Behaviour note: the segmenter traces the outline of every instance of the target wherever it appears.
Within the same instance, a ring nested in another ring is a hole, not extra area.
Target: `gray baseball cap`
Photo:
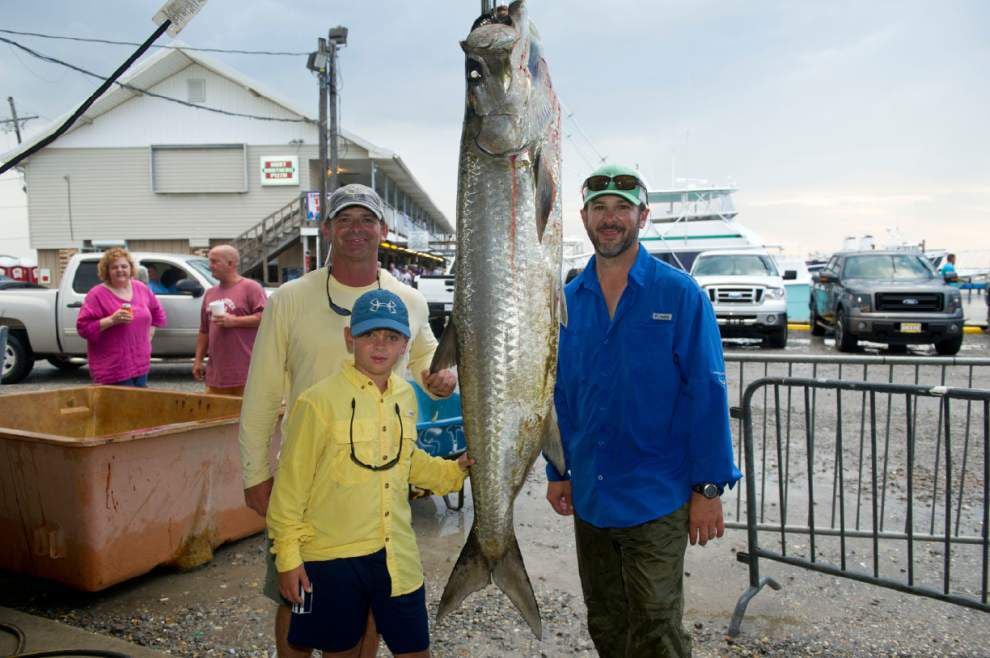
[[[366,208],[375,214],[380,220],[384,220],[384,208],[382,200],[372,188],[361,184],[354,183],[340,187],[330,195],[328,205],[328,218],[332,219],[344,208],[355,205]]]

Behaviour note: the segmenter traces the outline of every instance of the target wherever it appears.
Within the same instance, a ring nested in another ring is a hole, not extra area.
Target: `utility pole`
[[[327,142],[327,100],[329,56],[326,39],[318,38],[318,51],[309,55],[307,68],[316,73],[319,81],[319,114],[318,137],[320,165],[319,188],[319,213],[318,226],[322,227],[327,211],[327,175],[328,165]],[[324,260],[323,255],[328,250],[321,231],[318,231],[316,237],[316,267],[320,267]]]
[[[337,107],[338,106],[337,83],[338,78],[336,64],[338,47],[346,46],[348,31],[346,27],[338,26],[329,30],[328,37],[330,43],[329,74],[330,78],[329,91],[330,117],[330,185],[329,189],[331,193],[338,188],[338,141],[339,131]]]
[[[18,145],[22,143],[22,138],[20,130],[20,123],[24,122],[25,123],[29,120],[38,118],[36,115],[18,118],[13,97],[8,97],[8,102],[10,107],[12,119],[0,121],[0,123],[13,123]]]
[[[327,207],[326,203],[328,190],[327,181],[328,162],[327,137],[327,110],[328,70],[327,65],[328,61],[327,41],[323,38],[318,38],[318,58],[321,63],[318,75],[319,81],[319,155],[321,164],[320,187],[320,225],[326,219]]]

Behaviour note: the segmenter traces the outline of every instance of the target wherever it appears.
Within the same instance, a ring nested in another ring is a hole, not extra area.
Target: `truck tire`
[[[82,367],[83,363],[72,362],[69,357],[53,356],[46,359],[52,366],[62,371],[72,371],[77,370]]]
[[[0,380],[3,384],[16,384],[26,378],[33,368],[34,364],[34,356],[29,347],[25,335],[18,333],[9,333],[2,366],[2,376]]]
[[[845,316],[845,312],[841,309],[839,309],[836,316],[835,333],[835,344],[837,349],[842,352],[853,352],[857,350],[858,344],[858,339],[853,335],[848,332]]]
[[[785,325],[776,330],[772,333],[764,337],[761,344],[761,348],[782,349],[787,345],[788,331],[786,324]]]
[[[960,351],[963,341],[963,336],[960,335],[956,337],[945,339],[935,343],[935,347],[937,354],[945,356],[951,356],[956,354]]]
[[[825,328],[820,316],[817,313],[813,305],[810,309],[809,317],[810,327],[810,332],[812,336],[823,337],[826,332]]]

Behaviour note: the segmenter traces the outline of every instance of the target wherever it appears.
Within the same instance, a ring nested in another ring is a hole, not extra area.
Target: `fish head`
[[[511,25],[498,23],[483,25],[473,30],[461,44],[466,56],[465,74],[467,87],[465,121],[465,136],[473,139],[478,148],[489,155],[502,156],[517,153],[525,149],[531,138],[528,118],[530,97],[533,89],[533,68],[530,64],[531,56],[530,27],[524,2],[516,1],[510,7]]]

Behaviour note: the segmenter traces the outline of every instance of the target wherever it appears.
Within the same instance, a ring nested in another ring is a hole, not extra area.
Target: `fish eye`
[[[468,60],[466,64],[466,76],[469,83],[477,83],[481,81],[484,76],[482,70],[480,63],[474,60]]]

